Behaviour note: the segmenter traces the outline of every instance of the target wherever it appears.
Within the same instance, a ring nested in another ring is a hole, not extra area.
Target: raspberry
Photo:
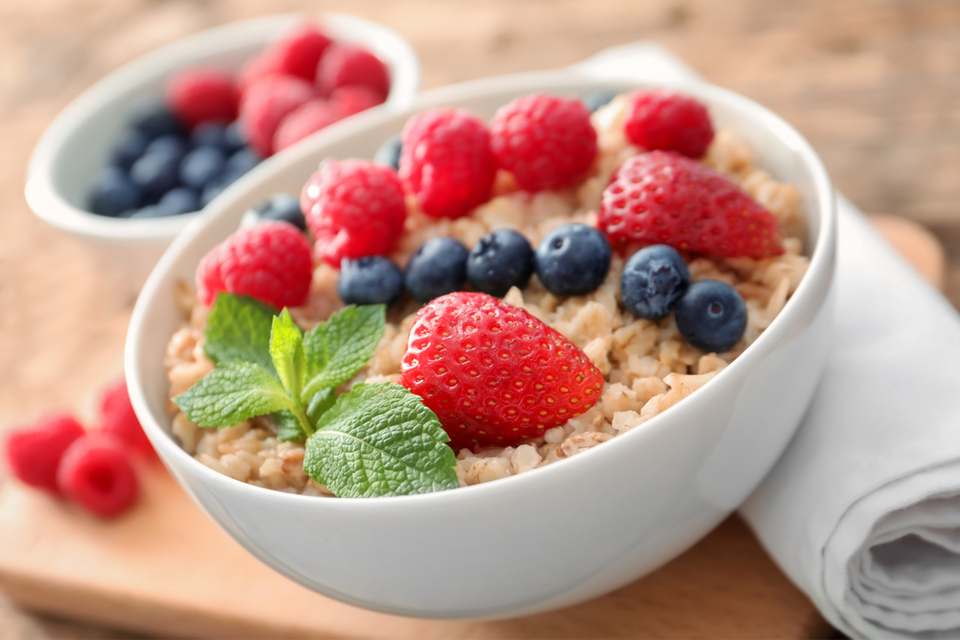
[[[383,99],[379,94],[367,87],[356,85],[337,88],[330,94],[330,101],[336,105],[344,117],[354,114],[382,103]]]
[[[504,303],[486,294],[457,292],[436,299],[418,311],[402,362],[401,384],[424,399],[424,404],[436,413],[451,439],[453,448],[513,445],[541,435],[548,429],[564,424],[593,406],[600,397],[604,382],[601,374],[582,351],[557,332],[523,310]]]
[[[88,434],[76,440],[65,452],[57,473],[57,483],[62,493],[96,516],[106,519],[120,515],[132,506],[138,496],[139,488],[136,475],[123,445],[112,437],[99,434]]]
[[[284,118],[277,129],[273,139],[273,152],[278,152],[305,138],[311,134],[343,118],[343,114],[331,101],[322,99],[314,99],[303,104]]]
[[[490,124],[491,147],[499,165],[512,173],[521,189],[532,192],[563,189],[571,186],[584,176],[591,167],[597,154],[597,135],[590,121],[590,113],[580,100],[556,97],[544,94],[532,94],[517,99],[499,109]]]
[[[265,158],[273,154],[273,140],[277,129],[285,117],[314,97],[313,87],[303,80],[289,76],[269,75],[252,84],[244,95],[240,107],[240,119],[243,131],[252,148]]]
[[[490,134],[484,122],[478,117],[466,110],[436,109],[423,112],[410,118],[403,129],[399,175],[407,191],[413,195],[423,212],[433,217],[459,218],[489,200],[496,172],[496,162],[490,147]]]
[[[260,80],[269,76],[281,75],[279,57],[268,51],[248,61],[241,69],[238,78],[238,85],[240,90],[241,96],[245,96],[251,86]]]
[[[406,215],[406,208],[402,186],[396,174],[392,169],[362,160],[331,161],[325,163],[306,183],[301,195],[301,205],[314,238],[318,256],[337,269],[344,258],[354,259],[366,256],[387,254],[392,250],[402,232]]]
[[[331,40],[313,25],[303,24],[294,29],[271,47],[270,55],[275,56],[278,67],[281,73],[302,78],[313,83],[316,76],[318,65],[328,47],[332,44]]]
[[[192,128],[203,122],[212,121],[228,122],[235,119],[238,111],[239,93],[232,79],[228,74],[213,68],[195,67],[178,72],[172,77],[167,86],[167,100],[173,112],[187,127]]]
[[[70,445],[84,434],[84,429],[74,417],[67,415],[54,415],[45,417],[30,425],[9,431],[6,441],[6,455],[8,466],[15,477],[25,484],[58,495],[60,494],[57,482],[57,469],[64,453]]]
[[[210,305],[219,291],[240,295],[248,295],[278,308],[301,306],[305,300],[311,283],[313,268],[309,243],[296,227],[287,222],[260,222],[241,228],[208,253],[199,264],[196,275],[199,297],[206,305]]]
[[[337,88],[352,85],[361,85],[369,88],[383,99],[389,94],[390,82],[389,73],[385,64],[378,58],[369,52],[359,47],[342,43],[335,43],[327,51],[317,67],[316,78],[317,87],[322,95],[329,95]]]
[[[153,448],[149,440],[144,432],[131,404],[125,380],[122,378],[106,388],[101,398],[100,409],[100,431],[113,437],[124,444],[133,451],[145,455],[153,453]]]
[[[714,132],[707,110],[704,105],[692,97],[662,89],[638,91],[630,95],[628,111],[624,127],[626,135],[630,142],[648,151],[659,150],[674,151],[693,158],[702,158],[713,138]]]
[[[656,151],[631,157],[616,171],[601,197],[598,227],[606,233],[612,244],[634,241],[655,244],[667,244],[681,251],[693,251],[721,257],[741,257],[762,258],[783,253],[781,233],[777,219],[736,185],[700,162],[672,152]]]

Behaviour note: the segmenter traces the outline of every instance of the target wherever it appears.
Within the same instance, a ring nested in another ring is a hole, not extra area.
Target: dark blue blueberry
[[[121,169],[114,167],[108,167],[100,172],[95,179],[91,193],[89,205],[92,212],[101,215],[116,217],[121,215],[140,206],[142,199],[142,192],[138,185]]]
[[[133,107],[130,122],[133,128],[139,130],[149,138],[152,139],[166,135],[176,135],[183,136],[186,132],[184,127],[180,121],[161,100],[153,100],[139,103]]]
[[[302,231],[306,231],[306,221],[300,207],[299,199],[295,196],[285,193],[278,193],[255,207],[253,210],[258,220],[278,220],[288,222],[296,226]]]
[[[498,229],[487,234],[472,248],[467,260],[467,279],[475,290],[502,298],[512,286],[525,287],[534,269],[534,252],[528,240],[521,234],[511,229]]]
[[[144,155],[163,155],[173,157],[179,163],[189,150],[189,144],[185,138],[175,135],[165,135],[151,141],[145,150]]]
[[[189,152],[183,157],[179,169],[179,176],[182,183],[197,190],[201,190],[209,183],[224,173],[226,158],[224,154],[219,148],[211,146],[200,146]]]
[[[422,303],[427,303],[435,298],[461,289],[466,279],[466,262],[469,251],[461,242],[449,237],[434,237],[425,242],[411,257],[406,267],[404,275],[404,284],[411,297]]]
[[[129,177],[142,189],[144,196],[144,202],[148,204],[156,203],[167,191],[179,185],[179,157],[166,153],[152,153],[148,152],[133,164]]]
[[[373,160],[376,163],[394,168],[395,170],[399,170],[399,163],[402,150],[402,142],[400,134],[396,134],[383,143],[376,153]]]
[[[126,132],[124,136],[121,140],[114,148],[111,158],[111,163],[116,166],[121,168],[125,171],[129,171],[134,162],[142,156],[149,144],[149,140],[143,133],[135,129]]]
[[[675,317],[678,329],[685,340],[690,344],[704,351],[721,353],[727,351],[736,345],[743,335],[747,322],[747,310],[743,299],[733,287],[721,281],[708,279],[692,283],[676,304]]]
[[[235,179],[228,179],[228,176],[221,176],[221,177],[207,184],[202,190],[200,200],[201,207],[206,207],[212,200],[226,189]]]
[[[570,223],[557,228],[547,234],[538,245],[535,255],[535,270],[542,284],[554,295],[569,296],[586,294],[598,288],[605,278],[610,267],[612,252],[609,242],[604,234],[597,229],[578,223]]]
[[[343,259],[338,280],[338,293],[344,303],[361,305],[382,304],[391,305],[400,299],[404,290],[404,276],[400,269],[388,258],[381,256],[367,256],[355,260]]]
[[[258,165],[261,159],[255,152],[247,148],[243,148],[236,152],[228,158],[225,168],[224,173],[232,175],[235,179],[246,173]]]
[[[235,153],[247,145],[247,141],[242,129],[239,121],[234,121],[225,127],[224,135],[225,151],[229,154]]]
[[[635,253],[625,264],[621,277],[621,298],[624,305],[634,316],[651,320],[658,320],[667,316],[690,283],[690,275],[686,263],[675,249],[667,245],[651,245]]]
[[[159,206],[172,211],[172,215],[194,212],[200,210],[200,196],[197,190],[187,187],[177,187],[167,192],[160,200]]]
[[[228,142],[226,135],[226,127],[222,122],[209,121],[198,124],[192,131],[190,135],[190,144],[194,147],[208,146],[218,148],[227,155],[236,150]]]
[[[612,90],[598,90],[590,93],[581,100],[590,112],[594,112],[600,108],[610,103],[619,93],[619,92]]]

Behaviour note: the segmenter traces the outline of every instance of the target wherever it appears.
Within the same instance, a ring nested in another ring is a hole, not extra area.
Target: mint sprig
[[[449,439],[436,416],[423,402],[420,397],[393,383],[361,384],[337,398],[337,404],[325,413],[317,425],[317,431],[307,438],[304,470],[339,497],[365,497],[402,495],[443,490],[459,486],[454,468],[456,462],[453,450],[445,444]]]
[[[339,496],[360,497],[394,495],[441,490],[458,486],[453,451],[443,443],[449,441],[435,414],[422,404],[422,399],[394,383],[360,384],[338,398],[334,388],[354,377],[368,363],[385,331],[385,306],[347,307],[304,335],[285,308],[278,316],[257,300],[220,293],[207,318],[205,351],[217,367],[185,393],[173,398],[189,419],[203,427],[229,427],[256,416],[271,414],[278,427],[279,440],[306,442],[305,472]]]

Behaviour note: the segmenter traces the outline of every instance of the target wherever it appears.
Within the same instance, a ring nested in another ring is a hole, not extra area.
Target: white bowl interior
[[[170,438],[166,374],[161,364],[168,339],[181,321],[173,303],[173,286],[179,279],[191,282],[198,261],[237,227],[245,210],[278,190],[296,193],[324,157],[370,157],[384,140],[399,131],[410,114],[432,106],[462,106],[489,119],[497,108],[519,95],[539,91],[580,96],[597,89],[631,90],[639,83],[590,80],[568,71],[502,77],[462,84],[421,95],[410,110],[395,115],[371,112],[323,133],[227,191],[173,243],[147,281],[133,315],[127,345],[126,368],[132,400],[147,433],[172,472],[202,506],[246,548],[279,571],[317,591],[351,603],[393,613],[441,617],[497,617],[540,611],[585,599],[621,585],[662,564],[697,540],[747,496],[786,445],[811,395],[825,354],[825,302],[832,278],[835,218],[832,188],[821,163],[803,138],[767,110],[727,91],[697,83],[677,86],[706,100],[717,128],[731,128],[752,147],[762,168],[799,188],[809,224],[807,248],[812,260],[810,270],[784,311],[746,352],[704,388],[669,411],[609,443],[562,462],[523,475],[438,494],[369,500],[329,500],[282,494],[233,481],[199,464]],[[441,583],[446,564],[424,560],[423,541],[446,549],[447,526],[502,558],[494,567],[472,567],[471,585]],[[317,529],[303,532],[304,540],[328,537],[339,552],[316,562],[282,546],[245,514],[252,510],[270,511],[273,517],[317,522]],[[566,566],[535,559],[536,553],[563,552],[565,534],[598,527],[607,527],[606,546],[584,550]],[[761,394],[782,393],[782,379],[767,372],[781,370],[799,357],[798,380],[784,423],[759,435],[757,428],[782,409]],[[405,545],[389,558],[352,555],[354,538],[366,544]],[[514,535],[536,531],[547,521],[559,532],[537,534],[538,544],[507,550]],[[614,483],[613,492],[636,506],[627,512],[590,492]],[[383,540],[366,528],[374,521],[395,529],[396,539]],[[517,517],[507,528],[492,528],[488,520],[503,511]],[[580,512],[553,523],[550,509],[576,505]],[[624,465],[631,457],[649,466],[639,470]],[[532,520],[533,508],[543,508],[543,514]],[[353,576],[364,571],[374,573],[361,579]],[[409,578],[419,571],[423,580]]]

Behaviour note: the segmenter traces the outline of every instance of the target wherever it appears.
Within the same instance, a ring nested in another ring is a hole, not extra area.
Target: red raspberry
[[[580,100],[563,98],[542,94],[532,94],[517,99],[499,109],[490,124],[491,147],[500,166],[513,174],[520,188],[526,191],[557,190],[572,186],[591,169],[597,153],[597,135],[590,121],[590,113]]]
[[[583,352],[559,333],[521,309],[508,305],[487,294],[458,292],[439,297],[420,310],[412,327],[402,365],[401,384],[424,399],[424,404],[436,413],[451,439],[453,448],[513,445],[540,436],[548,429],[564,424],[593,406],[600,397],[604,381],[602,375]]]
[[[71,444],[85,433],[83,428],[76,419],[68,415],[53,415],[42,418],[29,426],[11,430],[6,439],[6,457],[11,473],[24,484],[59,495],[60,493],[57,483],[57,469],[64,453]]]
[[[336,105],[344,117],[355,114],[382,103],[383,99],[380,95],[367,87],[356,85],[337,88],[330,94],[330,101]]]
[[[133,451],[145,455],[153,454],[153,448],[149,440],[144,432],[131,404],[125,380],[122,378],[106,388],[101,398],[100,409],[100,431],[113,437],[124,444]]]
[[[271,47],[270,55],[275,56],[280,72],[289,75],[299,77],[312,83],[316,77],[318,65],[327,49],[332,43],[331,39],[314,26],[309,24],[304,24],[298,26]]]
[[[376,92],[381,98],[385,98],[389,92],[390,84],[389,72],[385,64],[371,53],[357,46],[343,43],[335,43],[326,51],[317,68],[316,81],[320,94],[328,96],[337,88],[352,85],[359,85],[367,87]]]
[[[120,515],[133,505],[138,495],[139,487],[136,475],[126,451],[122,444],[113,438],[102,434],[88,434],[76,440],[65,452],[57,473],[57,481],[62,493],[96,516],[106,519]]]
[[[407,191],[414,195],[423,212],[433,217],[457,218],[469,214],[475,207],[489,200],[496,172],[496,162],[490,147],[490,134],[484,122],[469,111],[456,109],[432,109],[409,118],[403,130],[399,175]]]
[[[230,122],[237,117],[239,97],[239,92],[230,75],[217,69],[201,67],[182,70],[173,76],[167,86],[167,100],[172,110],[185,125],[191,128],[203,122],[210,121]]]
[[[321,99],[314,99],[302,105],[285,117],[277,129],[273,141],[274,152],[278,152],[305,138],[311,134],[343,118],[343,114],[332,101]]]
[[[390,168],[362,160],[330,161],[325,163],[311,177],[305,185],[301,195],[301,206],[315,240],[315,246],[318,256],[337,269],[344,258],[353,259],[373,255],[385,255],[392,250],[402,232],[406,215],[406,206],[402,187],[396,173]]]
[[[700,162],[672,152],[656,151],[631,157],[617,170],[602,195],[597,226],[606,233],[612,244],[630,241],[667,244],[679,250],[697,252],[723,257],[743,257],[762,258],[783,253],[781,233],[777,219],[736,185]]]
[[[278,57],[269,50],[262,54],[253,58],[243,65],[238,77],[238,84],[241,95],[241,101],[248,91],[250,87],[258,81],[266,77],[276,75],[283,75],[280,69],[280,61]]]
[[[241,228],[208,253],[199,264],[196,274],[199,298],[209,306],[219,291],[240,295],[248,295],[277,308],[301,306],[305,300],[310,287],[313,269],[310,245],[298,229],[289,223],[277,221],[260,223]]]
[[[714,132],[706,107],[695,98],[663,89],[648,90],[631,93],[625,127],[625,133],[630,142],[648,151],[659,150],[674,151],[693,158],[701,158],[712,140]]]
[[[303,80],[289,76],[269,75],[252,84],[242,98],[240,109],[240,120],[243,131],[251,146],[263,157],[268,157],[274,152],[273,141],[277,129],[285,117],[310,100],[315,97],[313,87]]]

